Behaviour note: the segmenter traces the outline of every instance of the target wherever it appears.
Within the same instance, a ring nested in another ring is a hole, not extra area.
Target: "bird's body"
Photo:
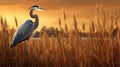
[[[19,43],[28,39],[29,39],[29,38],[34,30],[33,23],[31,20],[27,20],[24,24],[23,23],[15,33],[13,36],[13,43],[11,44],[15,45],[11,47],[13,47],[17,45]]]
[[[30,9],[30,16],[35,19],[34,23],[32,20],[28,20],[23,23],[14,34],[13,37],[12,44],[11,42],[11,47],[13,47],[17,45],[19,43],[28,39],[29,39],[29,38],[35,29],[38,27],[39,21],[38,15],[34,14],[33,13],[34,10],[42,10],[42,8],[37,6],[32,6]]]

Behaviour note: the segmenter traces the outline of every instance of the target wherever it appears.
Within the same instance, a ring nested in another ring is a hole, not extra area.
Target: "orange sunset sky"
[[[30,18],[28,8],[34,5],[38,5],[44,8],[45,10],[44,12],[40,12],[36,11],[34,12],[37,13],[39,15],[40,21],[39,28],[37,29],[39,29],[43,26],[48,26],[48,27],[52,26],[57,27],[58,25],[58,18],[61,17],[62,17],[62,9],[66,10],[66,14],[67,13],[70,20],[71,21],[67,24],[72,23],[72,14],[75,14],[77,18],[78,24],[82,24],[80,23],[83,22],[89,23],[94,17],[95,12],[96,8],[96,4],[103,4],[106,11],[110,12],[115,11],[116,11],[119,16],[120,14],[120,0],[0,0],[0,15],[5,18],[6,18],[8,23],[10,27],[15,27],[14,17],[16,17],[18,21],[18,25],[20,26],[20,25],[25,22],[24,21],[28,19],[32,19],[32,20],[34,19]]]

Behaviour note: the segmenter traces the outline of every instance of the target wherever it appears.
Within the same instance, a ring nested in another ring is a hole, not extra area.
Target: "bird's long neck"
[[[36,29],[37,28],[39,23],[39,19],[37,14],[33,14],[34,9],[31,9],[30,12],[30,16],[33,18],[35,18],[35,20],[33,24],[34,24],[34,29]]]

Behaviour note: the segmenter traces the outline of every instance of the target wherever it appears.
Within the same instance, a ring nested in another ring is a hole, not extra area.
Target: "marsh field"
[[[120,67],[120,38],[119,17],[114,13],[111,15],[107,15],[107,12],[106,12],[102,9],[98,10],[97,9],[95,20],[91,21],[89,28],[86,29],[86,23],[82,23],[81,28],[81,30],[78,24],[79,23],[81,23],[77,21],[76,15],[73,14],[73,24],[71,28],[71,30],[69,30],[69,26],[66,24],[66,20],[69,20],[65,11],[64,10],[62,14],[63,16],[62,18],[58,18],[58,26],[60,27],[56,28],[53,27],[49,28],[44,27],[39,31],[37,31],[35,35],[33,34],[29,40],[28,43],[28,59],[25,58],[24,51],[24,42],[20,43],[20,44],[13,48],[10,48],[10,44],[12,39],[12,37],[16,29],[12,28],[10,29],[8,24],[7,23],[6,19],[1,16],[0,21],[0,28],[1,26],[0,35],[0,67]],[[15,19],[15,23],[17,27],[18,26],[16,17]],[[64,27],[61,26],[62,23],[64,23]]]

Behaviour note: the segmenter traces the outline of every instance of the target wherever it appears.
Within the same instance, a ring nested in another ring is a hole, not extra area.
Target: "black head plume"
[[[39,6],[35,5],[34,5],[28,9],[35,8],[39,8]]]

